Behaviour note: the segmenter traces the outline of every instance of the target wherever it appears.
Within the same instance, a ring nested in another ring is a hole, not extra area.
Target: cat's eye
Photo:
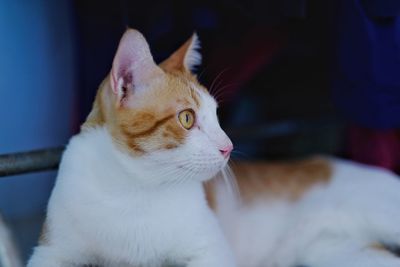
[[[195,120],[195,115],[193,110],[189,109],[185,110],[184,110],[179,113],[178,118],[181,124],[184,128],[189,130],[190,129],[193,127]]]

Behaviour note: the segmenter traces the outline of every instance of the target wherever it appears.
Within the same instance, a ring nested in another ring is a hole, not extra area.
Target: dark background
[[[236,156],[255,157],[284,158],[319,152],[334,153],[340,149],[338,132],[341,124],[333,108],[330,98],[328,74],[332,34],[331,26],[335,11],[333,5],[326,1],[277,1],[189,1],[159,1],[141,2],[139,7],[135,1],[114,1],[112,5],[95,1],[76,1],[78,24],[79,64],[80,74],[78,80],[80,96],[80,122],[88,114],[97,86],[109,70],[119,39],[127,26],[139,29],[148,39],[156,62],[160,62],[176,49],[195,31],[199,34],[202,45],[203,63],[198,69],[200,81],[209,88],[212,84],[218,92],[218,99],[221,105],[220,114],[222,124],[236,145]]]
[[[202,1],[164,0],[152,1],[46,0],[26,1],[2,0],[0,4],[0,50],[2,54],[0,62],[0,154],[66,145],[70,136],[76,133],[89,112],[97,87],[110,70],[113,57],[120,38],[127,27],[135,28],[145,34],[157,63],[166,58],[196,31],[202,44],[203,63],[197,70],[200,81],[213,90],[220,104],[219,113],[222,125],[236,145],[232,157],[237,160],[267,159],[271,160],[296,158],[318,153],[339,156],[398,170],[400,146],[398,128],[400,124],[400,43],[399,0],[240,0]],[[45,172],[11,177],[0,180],[0,211],[12,227],[24,257],[28,257],[37,240],[46,206],[56,173]]]

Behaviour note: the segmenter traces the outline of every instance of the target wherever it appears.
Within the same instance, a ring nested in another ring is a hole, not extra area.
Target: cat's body
[[[195,35],[160,66],[155,65],[146,42],[141,34],[129,29],[121,40],[110,74],[101,85],[92,110],[80,133],[72,138],[64,154],[55,186],[49,204],[43,237],[29,262],[27,267],[67,267],[88,264],[98,264],[105,267],[155,267],[167,263],[176,263],[191,267],[294,267],[298,266],[321,267],[365,267],[376,266],[393,267],[400,266],[400,261],[384,247],[399,244],[399,218],[395,211],[400,203],[400,182],[391,174],[382,170],[339,161],[318,159],[289,165],[241,164],[234,167],[242,201],[238,201],[227,187],[219,183],[202,185],[222,170],[227,163],[232,147],[230,140],[220,128],[216,113],[217,103],[190,73],[190,69],[200,58],[194,49],[197,43]]]
[[[122,38],[110,74],[100,86],[93,109],[79,134],[73,138],[64,153],[56,183],[49,202],[46,223],[42,240],[28,263],[29,267],[79,266],[85,264],[97,264],[108,267],[137,266],[160,266],[166,263],[176,263],[191,267],[235,267],[234,258],[214,216],[205,199],[202,183],[217,174],[226,163],[233,144],[219,126],[216,111],[217,103],[198,82],[189,70],[198,55],[194,49],[198,41],[195,35],[159,67],[153,62],[148,45],[143,36],[135,30],[128,30]]]
[[[390,249],[400,246],[400,182],[397,176],[390,172],[382,169],[335,159],[311,159],[306,161],[281,164],[251,163],[237,164],[233,170],[237,175],[239,189],[242,194],[242,203],[234,201],[224,185],[218,183],[213,187],[212,197],[217,216],[237,259],[238,266],[247,267],[293,267],[298,266],[321,267],[353,267],[400,266],[400,259]]]
[[[0,266],[3,267],[19,267],[23,266],[17,249],[10,231],[9,230],[6,225],[0,214]]]
[[[106,129],[100,127],[92,129],[72,139],[63,157],[56,185],[49,203],[45,238],[36,252],[36,259],[42,257],[47,259],[39,263],[31,262],[31,266],[59,266],[60,262],[68,262],[76,264],[95,263],[104,266],[158,266],[162,263],[170,262],[185,263],[193,258],[192,266],[232,266],[232,262],[225,262],[219,259],[232,258],[228,251],[223,251],[226,245],[216,221],[207,205],[203,192],[201,181],[192,181],[168,185],[152,185],[132,184],[132,179],[137,179],[139,166],[131,163],[128,157],[115,148]],[[208,253],[228,253],[225,257],[221,255],[210,255],[198,262],[194,260],[197,254],[202,254],[203,249],[217,245]],[[136,162],[143,166],[144,162]],[[126,162],[126,167],[120,167]],[[53,255],[59,255],[56,260]]]

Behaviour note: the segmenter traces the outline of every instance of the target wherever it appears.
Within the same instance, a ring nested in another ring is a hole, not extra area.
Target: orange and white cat
[[[119,266],[160,266],[164,264],[182,264],[189,267],[294,267],[298,266],[319,267],[393,267],[400,266],[400,260],[391,252],[391,248],[400,243],[400,183],[395,175],[383,170],[338,160],[318,158],[284,164],[242,163],[234,166],[240,199],[221,182],[202,184],[225,169],[233,145],[219,125],[216,113],[217,103],[191,72],[191,68],[200,62],[200,56],[196,50],[198,43],[196,34],[169,58],[158,66],[154,63],[147,43],[142,35],[134,30],[128,30],[122,38],[109,75],[100,86],[92,111],[79,134],[72,138],[63,156],[56,183],[49,202],[43,237],[29,262],[27,267],[77,266],[91,263],[109,267]]]
[[[73,266],[87,264],[99,264],[103,266],[160,266],[167,263],[178,263],[193,267],[229,267],[236,266],[230,249],[214,215],[208,206],[204,195],[202,183],[217,174],[226,164],[233,146],[229,139],[219,126],[216,113],[217,104],[191,73],[188,69],[201,57],[195,50],[197,39],[196,34],[180,49],[159,66],[154,63],[147,42],[138,31],[128,30],[122,38],[109,75],[100,86],[93,109],[79,134],[72,138],[63,156],[55,186],[49,202],[44,237],[28,263],[29,267]]]

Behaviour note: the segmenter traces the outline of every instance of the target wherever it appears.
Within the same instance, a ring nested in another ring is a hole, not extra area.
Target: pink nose
[[[233,145],[231,144],[230,144],[225,147],[219,150],[224,157],[227,158],[229,156],[233,149]]]

